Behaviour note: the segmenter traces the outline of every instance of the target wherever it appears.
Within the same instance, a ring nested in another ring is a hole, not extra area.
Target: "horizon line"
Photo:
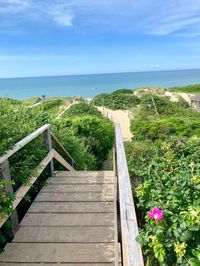
[[[73,76],[78,76],[95,75],[101,75],[118,74],[123,74],[136,73],[153,72],[161,72],[178,71],[185,71],[200,70],[200,66],[199,68],[188,68],[178,69],[174,69],[158,70],[159,69],[152,70],[134,71],[130,71],[114,72],[90,73],[72,74],[64,74],[46,75],[26,76],[22,76],[4,77],[0,77],[0,79],[6,79],[29,78],[41,78],[56,77]]]

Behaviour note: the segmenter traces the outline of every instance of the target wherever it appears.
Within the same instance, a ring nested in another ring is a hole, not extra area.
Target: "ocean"
[[[13,78],[0,78],[0,97],[6,97],[18,99],[23,99],[33,97],[39,97],[45,94],[47,97],[56,96],[81,96],[86,98],[90,98],[101,93],[108,93],[121,88],[125,88],[134,89],[139,87],[148,86],[148,87],[152,86],[169,88],[172,87],[200,83],[200,69],[196,70],[185,70],[163,71],[141,72],[124,73],[102,74],[80,75],[57,76],[39,77]]]

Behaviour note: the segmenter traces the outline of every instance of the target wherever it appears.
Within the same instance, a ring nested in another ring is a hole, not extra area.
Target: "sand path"
[[[120,123],[121,127],[123,140],[126,141],[131,140],[132,136],[132,134],[130,130],[130,112],[127,110],[113,110],[103,107],[98,107],[97,105],[97,108],[103,115],[107,117],[112,121],[115,123]]]

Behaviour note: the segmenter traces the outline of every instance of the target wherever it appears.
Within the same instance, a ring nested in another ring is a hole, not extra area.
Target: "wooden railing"
[[[17,211],[16,213],[16,208],[29,190],[34,183],[41,174],[45,168],[49,165],[50,175],[53,176],[54,174],[54,167],[53,158],[54,158],[69,171],[74,171],[74,165],[77,165],[73,159],[65,149],[51,132],[50,129],[50,125],[46,124],[29,135],[14,145],[13,149],[7,151],[4,155],[0,157],[0,179],[3,180],[9,181],[9,183],[6,187],[6,193],[10,193],[14,193],[14,199],[13,206],[12,205],[13,212],[8,215],[6,215],[0,219],[0,229],[2,226],[9,217],[11,221],[10,238],[12,238],[17,230],[19,225],[18,220]],[[22,148],[27,144],[42,134],[44,135],[45,145],[48,152],[47,156],[42,160],[35,170],[33,175],[28,178],[28,184],[20,186],[16,192],[13,191],[12,180],[9,164],[9,158]],[[71,165],[55,150],[51,147],[53,142],[60,149],[61,149],[63,154],[67,156],[71,161]]]
[[[120,124],[115,124],[115,149],[114,168],[117,179],[118,184],[117,197],[119,204],[119,213],[120,235],[121,242],[122,262],[124,266],[142,266],[144,265],[141,247],[136,241],[135,239],[138,234],[138,228],[136,215],[133,197],[128,169],[127,164],[122,136],[121,131]]]

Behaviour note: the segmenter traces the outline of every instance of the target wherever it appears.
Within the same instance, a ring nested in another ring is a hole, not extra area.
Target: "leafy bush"
[[[167,140],[157,146],[157,153],[153,156],[151,161],[147,167],[140,167],[140,177],[144,182],[138,186],[136,190],[138,205],[145,221],[144,226],[137,239],[143,247],[144,254],[147,255],[147,265],[169,265],[188,265],[188,259],[193,257],[192,250],[196,249],[200,242],[200,180],[199,176],[200,170],[199,158],[200,154],[200,139],[196,138],[181,140],[175,138]],[[164,218],[157,222],[149,217],[148,212],[156,207],[164,211]]]
[[[114,129],[112,123],[108,120],[104,118],[101,118],[89,116],[85,116],[83,117],[77,117],[73,119],[70,119],[64,118],[59,122],[61,123],[63,127],[69,128],[73,130],[76,137],[77,136],[83,138],[86,146],[93,155],[95,156],[96,160],[96,165],[98,169],[102,166],[103,161],[106,159],[110,149],[112,148],[114,140]]]
[[[153,141],[156,140],[160,139],[164,139],[172,135],[182,137],[189,137],[194,135],[199,136],[200,136],[200,120],[196,118],[178,117],[167,117],[169,118],[165,118],[159,119],[159,118],[152,120],[144,120],[139,118],[132,121],[131,126],[131,130],[134,134],[134,138],[140,140],[145,139],[149,139]]]
[[[101,113],[94,107],[93,106],[88,104],[84,102],[83,102],[71,106],[63,115],[63,117],[67,117],[67,116],[71,117],[78,116],[85,116],[89,115],[93,116],[102,117]]]
[[[100,94],[94,97],[94,104],[98,106],[103,106],[107,107],[111,109],[128,109],[136,106],[140,103],[140,99],[136,96],[132,94],[130,94],[130,92],[127,94],[118,93],[113,92],[112,94],[105,94],[107,93]]]
[[[189,85],[181,87],[174,87],[170,89],[171,91],[178,92],[193,93],[200,93],[200,84],[196,84],[192,85]]]
[[[120,95],[123,94],[133,94],[133,90],[128,89],[124,88],[125,89],[119,89],[112,92],[113,95],[120,94]]]
[[[72,127],[72,120],[59,119],[54,122],[53,131],[55,135],[66,149],[71,156],[75,161],[77,165],[79,170],[85,170],[87,169],[92,170],[96,169],[96,159],[94,155],[90,153],[90,152],[87,145],[85,145],[85,139],[78,135]]]

